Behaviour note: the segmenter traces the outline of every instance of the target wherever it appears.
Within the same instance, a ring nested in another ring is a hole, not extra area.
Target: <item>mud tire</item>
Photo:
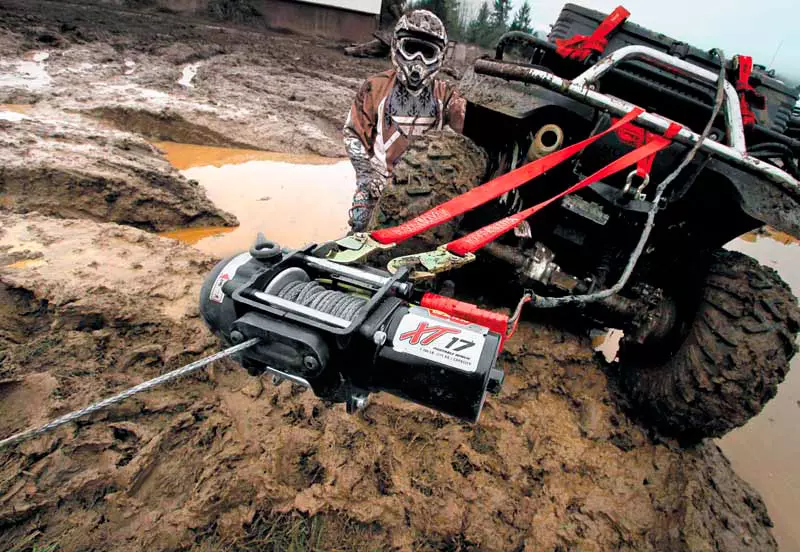
[[[384,190],[369,225],[369,229],[388,227],[402,223],[482,183],[487,169],[487,157],[484,151],[468,138],[449,130],[430,132],[413,140],[403,156],[394,167],[393,180]],[[452,240],[460,222],[457,218],[406,242],[392,251],[393,256],[430,249]]]
[[[622,374],[621,383],[637,410],[660,430],[666,434],[694,441],[707,437],[718,437],[748,421],[772,398],[789,370],[789,362],[797,350],[795,339],[800,323],[800,310],[789,286],[771,269],[740,253],[722,250],[713,254],[710,267],[703,286],[700,303],[685,339],[670,359],[658,366],[646,366],[646,347],[623,346],[620,351]]]

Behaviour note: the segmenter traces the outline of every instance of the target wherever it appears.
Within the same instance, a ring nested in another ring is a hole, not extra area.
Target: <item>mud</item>
[[[719,441],[720,446],[738,473],[757,488],[763,497],[775,525],[774,533],[782,551],[800,551],[800,528],[797,524],[795,514],[800,508],[800,473],[797,468],[797,459],[800,454],[800,428],[796,422],[800,403],[800,360],[795,356],[790,372],[779,388],[777,396],[767,404],[761,414],[749,422],[743,427],[733,431]],[[794,289],[800,289],[800,273],[797,262],[799,250],[797,240],[785,234],[769,229],[765,229],[757,234],[749,234],[729,244],[728,248],[753,256],[765,265],[776,269],[784,280]]]
[[[349,161],[310,155],[277,154],[266,152],[163,143],[158,146],[166,151],[168,159],[177,166],[183,168],[182,174],[198,183],[212,201],[219,207],[235,215],[241,223],[232,233],[214,227],[183,230],[161,234],[193,244],[202,251],[221,257],[231,256],[249,248],[259,231],[286,247],[301,247],[310,243],[319,243],[339,238],[348,232],[347,215],[354,191],[355,174]]]
[[[524,323],[500,359],[509,374],[501,396],[489,398],[479,426],[467,425],[391,397],[378,395],[361,415],[352,416],[287,383],[277,388],[250,376],[226,362],[0,454],[0,548],[27,550],[54,544],[61,550],[558,550],[776,550],[769,517],[759,495],[736,475],[718,448],[709,442],[685,450],[652,434],[629,419],[589,340],[540,324]],[[0,67],[14,78],[0,80],[0,102],[34,105],[4,125],[0,178],[20,174],[4,191],[0,220],[0,435],[4,436],[82,406],[217,350],[218,345],[202,324],[196,303],[199,286],[217,257],[134,227],[160,231],[173,225],[222,226],[233,221],[174,169],[144,139],[195,141],[296,153],[341,154],[337,128],[362,77],[385,67],[384,62],[355,60],[314,39],[264,33],[153,14],[58,2],[5,0],[0,8]],[[118,211],[105,205],[105,195],[118,191]],[[72,171],[83,176],[63,185],[59,177]]]
[[[355,60],[342,55],[341,46],[302,36],[257,32],[250,28],[235,28],[186,19],[169,13],[139,13],[110,6],[83,6],[73,2],[6,0],[0,8],[0,58],[17,68],[17,58],[31,51],[46,51],[50,56],[40,64],[42,80],[21,79],[14,87],[0,81],[0,103],[45,103],[91,115],[123,129],[135,131],[150,139],[209,145],[240,146],[282,152],[343,156],[340,134],[343,118],[363,77],[388,68],[387,60]],[[188,83],[185,75],[188,67],[196,74]]]
[[[607,379],[586,341],[545,327],[525,325],[502,358],[510,375],[502,395],[488,402],[480,426],[469,426],[390,397],[379,396],[362,416],[348,417],[341,406],[326,405],[296,388],[257,385],[241,370],[227,365],[145,395],[97,416],[93,422],[53,433],[2,455],[0,474],[0,544],[9,547],[35,533],[39,543],[57,542],[62,549],[173,550],[203,543],[234,544],[282,512],[301,512],[304,516],[344,517],[385,549],[565,549],[774,549],[767,513],[758,496],[736,476],[716,446],[708,444],[684,451],[656,442],[618,410]],[[3,294],[2,331],[3,435],[52,417],[214,350],[216,344],[203,328],[195,304],[199,284],[214,260],[188,247],[130,228],[84,221],[62,221],[39,216],[1,215],[0,265],[35,256],[41,264],[0,269]]]
[[[237,224],[236,218],[212,204],[200,189],[177,172],[162,156],[158,150],[140,137],[131,133],[101,128],[77,115],[70,115],[41,106],[5,113],[19,113],[20,119],[0,120],[0,208],[18,213],[37,212],[51,216],[117,222],[151,230],[164,230],[190,226],[228,226]]]

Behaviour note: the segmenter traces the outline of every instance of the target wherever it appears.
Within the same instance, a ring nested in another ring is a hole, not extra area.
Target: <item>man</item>
[[[446,31],[440,19],[427,10],[415,10],[400,18],[394,30],[391,57],[395,69],[370,77],[361,87],[352,106],[344,128],[345,146],[357,175],[357,189],[353,199],[349,223],[354,232],[364,231],[386,183],[391,177],[393,167],[406,150],[410,140],[432,129],[440,129],[447,125],[458,133],[463,130],[466,102],[449,84],[435,78],[442,66],[447,39]]]

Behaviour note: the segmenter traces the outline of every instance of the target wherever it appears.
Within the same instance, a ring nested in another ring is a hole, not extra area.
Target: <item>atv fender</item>
[[[800,238],[800,202],[798,202],[796,193],[789,193],[778,184],[762,179],[717,160],[711,159],[708,164],[708,168],[718,173],[725,174],[733,192],[743,212],[754,219],[796,238]],[[695,185],[702,185],[702,181],[698,181]]]

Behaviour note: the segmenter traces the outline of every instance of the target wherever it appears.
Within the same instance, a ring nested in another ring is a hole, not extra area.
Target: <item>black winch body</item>
[[[366,267],[336,264],[314,255],[314,246],[301,251],[283,250],[268,242],[247,252],[219,262],[201,288],[200,311],[208,326],[227,344],[235,344],[257,336],[261,343],[239,354],[238,360],[253,376],[266,372],[310,387],[317,396],[330,401],[347,403],[349,411],[364,406],[368,393],[384,391],[468,421],[477,421],[487,390],[499,391],[504,373],[495,367],[502,340],[500,335],[486,328],[415,304],[418,293],[403,270],[394,275]]]

